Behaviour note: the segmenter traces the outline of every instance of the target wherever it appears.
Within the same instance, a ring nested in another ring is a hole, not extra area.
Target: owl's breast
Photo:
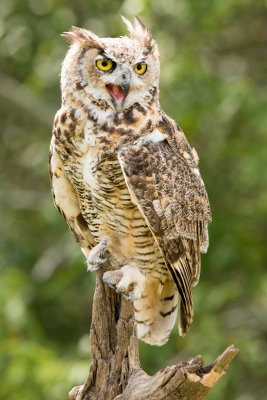
[[[71,125],[66,130],[66,125],[56,127],[54,131],[56,142],[56,149],[60,156],[69,179],[74,188],[78,198],[82,214],[95,241],[99,243],[104,237],[108,237],[108,250],[112,256],[114,262],[118,265],[135,265],[144,270],[162,271],[163,260],[160,251],[144,218],[132,199],[126,184],[120,164],[115,150],[122,134],[123,146],[129,143],[132,130],[128,129],[110,131],[106,129],[96,129],[94,122],[87,120],[83,125],[83,130],[76,130],[74,135],[70,135]]]
[[[149,268],[159,263],[164,264],[161,255],[148,226],[138,208],[133,202],[125,182],[123,174],[118,160],[116,154],[105,156],[96,148],[91,147],[85,158],[83,173],[86,194],[89,189],[92,203],[92,207],[88,209],[88,201],[85,196],[81,202],[84,215],[89,227],[98,243],[103,238],[108,236],[108,249],[114,259],[115,263],[123,265],[128,264],[141,266]]]
[[[86,190],[90,191],[94,206],[102,218],[104,213],[110,215],[114,212],[114,208],[126,210],[136,208],[132,201],[124,179],[122,171],[116,153],[111,153],[107,154],[102,151],[96,146],[91,146],[84,159],[83,172],[83,180]]]

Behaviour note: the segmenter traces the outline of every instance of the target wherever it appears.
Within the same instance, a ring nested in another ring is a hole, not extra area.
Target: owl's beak
[[[114,105],[118,111],[122,109],[124,101],[129,91],[130,87],[130,73],[127,71],[122,73],[121,80],[122,78],[121,83],[120,85],[108,84],[107,83],[106,88],[112,97]]]
[[[124,101],[129,91],[130,87],[130,73],[127,71],[122,74],[122,83],[121,87],[122,86],[124,90]]]

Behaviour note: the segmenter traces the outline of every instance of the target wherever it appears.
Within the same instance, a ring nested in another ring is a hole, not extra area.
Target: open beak
[[[107,83],[106,88],[110,95],[112,96],[113,102],[116,108],[121,108],[130,88],[130,72],[126,72],[122,74],[122,78],[121,85],[108,84]]]

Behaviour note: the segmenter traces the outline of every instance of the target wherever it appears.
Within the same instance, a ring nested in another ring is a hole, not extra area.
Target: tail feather
[[[134,302],[135,308],[135,316],[137,324],[138,337],[145,342],[154,345],[163,345],[168,339],[176,320],[178,301],[178,294],[176,286],[173,281],[169,278],[162,284],[159,279],[149,278],[146,283],[142,297]]]
[[[174,282],[175,282],[180,295],[179,307],[180,309],[179,334],[183,336],[186,334],[193,320],[193,299],[192,288],[193,284],[188,263],[186,258],[180,258],[177,262],[169,266],[173,277]]]
[[[180,316],[179,323],[178,327],[180,336],[184,336],[187,332],[190,326],[193,321],[193,317],[194,313],[193,312],[193,307],[190,314],[188,314],[188,312],[186,308],[185,308],[183,303],[180,299],[179,303],[180,311]]]

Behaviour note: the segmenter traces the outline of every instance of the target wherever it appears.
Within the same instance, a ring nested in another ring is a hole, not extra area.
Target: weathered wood
[[[232,345],[225,350],[211,365],[204,367],[202,356],[197,356],[187,361],[171,366],[159,371],[153,376],[148,375],[140,368],[137,333],[135,324],[133,303],[124,299],[102,281],[104,271],[110,270],[110,265],[104,265],[97,274],[93,308],[92,323],[90,333],[90,346],[92,361],[87,379],[84,385],[74,387],[69,394],[70,400],[173,400],[202,400],[223,375],[229,364],[239,350]]]

